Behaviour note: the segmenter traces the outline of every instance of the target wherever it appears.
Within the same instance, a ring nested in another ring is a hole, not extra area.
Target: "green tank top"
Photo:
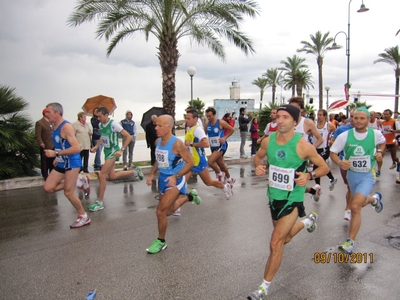
[[[349,130],[344,150],[346,160],[350,160],[350,170],[354,172],[370,172],[374,166],[376,161],[374,156],[376,147],[375,142],[375,136],[373,128],[367,128],[367,135],[365,139],[361,140],[356,140],[354,133],[355,129]]]
[[[299,157],[296,150],[297,144],[302,137],[300,134],[296,133],[290,141],[283,145],[276,144],[276,132],[271,134],[268,146],[267,153],[269,168],[269,186],[267,190],[267,194],[271,202],[273,200],[288,200],[288,204],[295,202],[303,202],[306,186],[301,187],[296,185],[293,180],[298,177],[294,174],[297,171],[305,173],[306,169],[306,164],[307,160]]]
[[[114,132],[112,129],[112,122],[114,122],[114,120],[110,120],[106,125],[100,124],[100,128],[102,143],[104,147],[104,152],[106,159],[111,158],[113,157],[114,153],[120,150],[119,146],[118,133],[119,132]]]

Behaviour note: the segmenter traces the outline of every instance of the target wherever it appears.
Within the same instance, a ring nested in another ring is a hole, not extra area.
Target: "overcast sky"
[[[40,118],[42,110],[48,102],[60,102],[64,107],[66,118],[73,122],[87,98],[101,94],[114,97],[118,107],[113,118],[121,120],[128,109],[133,111],[135,121],[140,122],[143,112],[154,106],[162,106],[161,72],[156,54],[157,41],[151,37],[148,43],[141,34],[119,44],[110,57],[106,57],[107,42],[95,38],[96,24],[84,24],[78,27],[67,27],[67,20],[77,2],[68,0],[0,0],[0,84],[16,88],[16,93],[30,103],[29,114],[34,121]],[[241,83],[241,98],[255,98],[257,108],[259,101],[259,89],[250,83],[265,73],[267,69],[281,66],[280,61],[297,54],[306,59],[315,83],[315,89],[310,92],[311,97],[318,98],[318,82],[316,61],[314,56],[296,52],[302,40],[310,41],[310,34],[330,32],[332,37],[341,30],[347,32],[348,8],[349,2],[345,0],[282,0],[278,1],[258,0],[262,14],[254,20],[247,20],[241,29],[253,39],[256,54],[247,56],[225,41],[227,59],[225,64],[209,50],[192,44],[188,38],[180,40],[178,46],[181,55],[176,75],[176,119],[182,119],[184,109],[190,99],[190,78],[186,71],[190,65],[198,69],[194,79],[194,98],[199,98],[209,105],[213,105],[213,99],[228,99],[231,82],[235,79]],[[395,81],[393,67],[383,63],[372,64],[386,48],[393,47],[400,44],[400,35],[394,36],[400,28],[400,0],[364,0],[364,4],[371,10],[365,13],[357,13],[362,0],[352,0],[350,7],[350,52],[351,63],[350,80],[353,92],[387,94],[393,94]],[[343,86],[346,81],[346,54],[344,49],[327,52],[323,64],[324,86],[330,86],[330,102],[344,97]],[[364,97],[375,110],[393,109],[394,98],[374,97]],[[336,42],[345,47],[346,36],[342,33],[337,35]],[[291,92],[278,89],[278,97],[281,93],[287,100]],[[271,93],[268,88],[263,102],[270,101]],[[324,104],[326,96],[324,89]]]

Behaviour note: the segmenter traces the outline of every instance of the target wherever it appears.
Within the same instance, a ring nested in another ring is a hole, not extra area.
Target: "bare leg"
[[[200,173],[199,172],[200,177],[204,183],[205,185],[209,186],[213,186],[217,188],[223,189],[224,188],[224,184],[218,180],[214,179],[212,179],[209,172],[207,168]]]
[[[65,174],[57,172],[54,168],[50,173],[46,181],[45,182],[44,188],[45,192],[50,193],[54,193],[54,192],[62,190],[64,187],[64,182],[63,180],[65,176]]]
[[[356,193],[353,198],[352,200],[351,209],[352,217],[350,223],[349,238],[353,240],[355,240],[361,225],[361,209],[368,204],[372,203],[374,200],[372,196],[365,197],[365,196],[359,193]]]
[[[160,194],[160,201],[158,205],[156,213],[158,221],[158,229],[159,233],[158,238],[161,239],[165,239],[166,232],[168,223],[167,216],[172,214],[176,209],[174,211],[174,205],[180,193],[180,192],[177,188],[173,188],[165,191],[165,194],[163,195]]]
[[[75,188],[79,173],[80,169],[81,168],[75,168],[73,169],[65,172],[64,187],[64,194],[69,200],[74,207],[78,212],[80,215],[84,215],[85,211],[80,200],[75,193]]]

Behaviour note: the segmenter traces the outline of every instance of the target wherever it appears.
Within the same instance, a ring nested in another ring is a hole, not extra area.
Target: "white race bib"
[[[216,137],[209,137],[210,148],[211,147],[219,147],[220,145],[219,138],[218,136]]]
[[[158,165],[158,166],[161,170],[163,168],[167,168],[169,167],[168,154],[168,150],[166,150],[156,149],[156,158]]]
[[[293,191],[295,174],[295,170],[292,168],[281,168],[276,166],[270,165],[269,170],[269,186],[278,189],[288,191]]]
[[[103,144],[105,148],[110,148],[110,140],[108,136],[101,136],[102,144]]]
[[[371,159],[369,155],[365,155],[367,156],[352,156],[349,158],[350,162],[350,170],[354,171],[355,172],[369,172],[371,169]]]

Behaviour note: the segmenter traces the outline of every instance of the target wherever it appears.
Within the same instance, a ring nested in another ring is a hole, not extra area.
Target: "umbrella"
[[[141,123],[141,127],[145,130],[146,130],[146,125],[150,123],[151,121],[151,116],[154,115],[161,116],[159,115],[167,114],[167,111],[162,107],[152,107],[152,108],[145,112],[143,115]]]
[[[102,95],[98,95],[87,99],[85,103],[82,107],[82,108],[88,116],[89,115],[93,115],[93,112],[94,108],[105,107],[109,110],[109,114],[112,114],[117,107],[115,102],[113,98],[106,96]]]
[[[337,110],[342,109],[346,107],[350,104],[350,102],[346,100],[337,100],[335,101],[329,105],[328,110],[329,111]]]

